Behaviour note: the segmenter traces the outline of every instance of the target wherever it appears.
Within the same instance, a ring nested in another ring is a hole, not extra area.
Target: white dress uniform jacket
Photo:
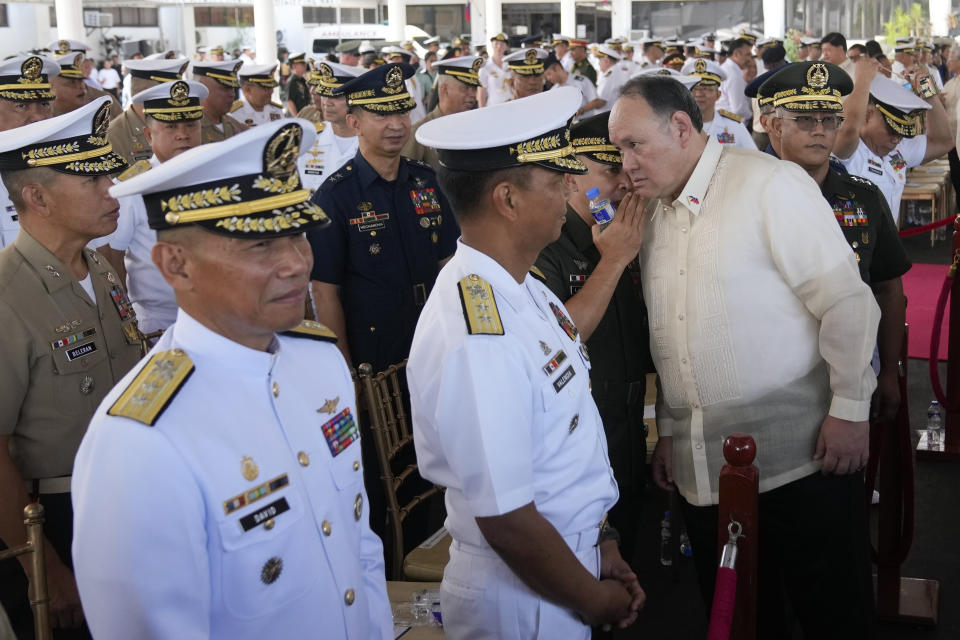
[[[754,150],[758,150],[752,137],[738,116],[733,116],[717,111],[712,121],[703,123],[703,130],[722,144],[727,144]]]
[[[87,622],[97,640],[287,638],[392,639],[391,611],[386,595],[381,541],[369,530],[353,386],[349,371],[334,343],[322,340],[329,330],[311,322],[315,339],[277,335],[270,352],[251,350],[215,333],[183,312],[149,355],[104,398],[79,449],[72,478],[75,521],[73,548],[76,576]]]
[[[620,68],[619,64],[612,66],[605,72],[598,72],[597,96],[606,101],[605,105],[593,110],[593,115],[599,114],[611,110],[618,97],[621,86],[629,79],[629,75]]]
[[[508,81],[512,73],[505,62],[501,67],[490,57],[478,73],[480,82],[486,92],[487,97],[485,106],[491,106],[508,101],[512,98],[512,93]]]
[[[90,243],[90,247],[97,248],[109,243],[111,249],[125,252],[124,265],[127,272],[126,282],[128,293],[137,315],[140,330],[145,334],[167,329],[177,318],[177,304],[173,290],[163,277],[152,260],[151,251],[157,240],[157,232],[149,228],[145,204],[141,195],[131,195],[119,198],[120,212],[117,228],[113,233]],[[153,168],[160,165],[159,161],[154,154],[148,161]]]
[[[284,116],[282,107],[272,102],[265,105],[262,111],[256,111],[242,95],[239,99],[240,105],[230,112],[230,116],[242,123],[248,126],[255,126],[283,118]]]
[[[558,530],[590,572],[598,576],[598,524],[619,496],[608,460],[602,423],[589,390],[589,359],[561,301],[540,281],[529,275],[519,284],[494,259],[460,242],[453,258],[441,271],[419,320],[407,368],[418,464],[423,477],[446,488],[447,526],[454,540],[441,589],[441,604],[447,638],[588,638],[590,631],[573,613],[551,604],[529,589],[490,548],[475,522],[477,517],[502,515],[530,503]]]
[[[926,135],[919,135],[913,138],[904,138],[890,154],[882,158],[871,151],[861,138],[856,149],[850,158],[839,158],[850,174],[866,178],[878,186],[886,198],[895,222],[899,220],[901,198],[906,182],[908,169],[922,164],[926,153],[927,139]]]
[[[563,86],[572,86],[576,88],[581,92],[582,99],[581,108],[597,98],[597,92],[591,80],[577,73],[569,73],[566,82],[563,84],[554,85],[550,90]],[[591,109],[582,113],[579,118],[581,120],[592,116],[598,113],[596,109]]]
[[[340,137],[335,134],[332,126],[326,122],[314,123],[318,133],[313,145],[298,159],[298,166],[302,176],[302,183],[305,188],[315,191],[330,175],[339,169],[356,155],[358,148],[358,136]]]

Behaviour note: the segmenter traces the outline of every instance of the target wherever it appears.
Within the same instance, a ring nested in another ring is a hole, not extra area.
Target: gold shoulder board
[[[315,125],[316,132],[319,133],[323,131],[325,129],[326,125],[324,121],[319,121],[314,123]]]
[[[232,113],[238,110],[243,107],[243,103],[242,101],[238,99],[239,100],[235,100],[229,112]]]
[[[140,160],[129,167],[118,176],[118,181],[122,182],[148,171],[151,167],[149,160]]]
[[[723,109],[718,109],[717,112],[722,116],[728,119],[733,120],[737,122],[742,122],[742,118],[740,115],[727,111]]]
[[[283,107],[283,105],[273,101],[270,102],[271,105],[280,109],[284,108]]]
[[[546,283],[546,276],[539,268],[535,266],[530,266],[529,272],[533,277],[539,280],[544,283]]]
[[[176,394],[195,369],[192,361],[186,353],[178,348],[154,354],[107,412],[111,416],[127,417],[152,427],[157,419],[171,402]]]
[[[305,338],[330,342],[337,342],[337,337],[335,333],[327,327],[319,322],[308,320],[303,320],[298,326],[288,331],[282,332],[282,335],[294,337]]]
[[[504,335],[504,332],[492,288],[489,283],[475,274],[471,274],[459,281],[458,285],[463,310],[467,325],[468,333],[472,335]]]

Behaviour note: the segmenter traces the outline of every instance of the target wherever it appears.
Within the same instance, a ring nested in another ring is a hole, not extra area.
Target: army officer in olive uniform
[[[83,607],[96,640],[316,638],[382,640],[393,638],[381,542],[369,529],[352,379],[331,332],[317,322],[301,322],[312,259],[304,231],[327,223],[323,211],[309,200],[297,170],[297,156],[316,136],[312,123],[301,120],[268,122],[221,143],[201,146],[112,188],[116,197],[142,193],[150,226],[159,236],[151,256],[175,293],[180,310],[176,321],[142,362],[102,401],[77,455],[74,475],[75,531],[73,554]],[[194,206],[198,194],[212,194],[204,206]],[[223,193],[235,204],[215,204]]]
[[[567,200],[566,220],[559,239],[541,251],[534,271],[566,306],[589,351],[591,391],[601,415],[608,445],[609,457],[620,491],[620,499],[609,513],[610,523],[620,532],[623,557],[629,562],[634,561],[643,490],[646,453],[646,436],[643,415],[646,374],[653,371],[649,350],[646,312],[642,296],[637,256],[642,242],[642,213],[644,201],[628,193],[630,179],[622,170],[620,153],[610,141],[607,126],[609,111],[582,121],[571,128],[571,139],[574,150],[588,170],[586,174],[572,176],[579,189]],[[618,208],[612,226],[602,232],[591,214],[586,193],[592,186],[598,188],[600,199],[608,199]]]
[[[853,91],[853,81],[841,68],[827,62],[805,62],[790,65],[772,76],[760,88],[761,93],[772,96],[777,118],[771,120],[775,135],[780,141],[781,157],[802,166],[819,185],[856,257],[862,279],[872,288],[881,312],[877,338],[879,357],[878,386],[871,409],[872,417],[881,422],[894,419],[900,400],[898,374],[898,364],[904,332],[905,306],[901,277],[911,266],[898,235],[896,225],[882,192],[870,180],[839,172],[830,165],[830,155],[843,121],[841,97]]]
[[[115,152],[131,165],[141,160],[148,160],[153,153],[143,133],[145,123],[142,112],[142,105],[131,104],[122,114],[111,122],[108,133],[110,142]],[[181,79],[188,62],[184,57],[175,59],[146,59],[128,60],[123,63],[131,73],[131,93],[135,95],[153,86]]]
[[[20,216],[21,229],[13,244],[0,251],[0,442],[0,538],[10,546],[23,542],[22,509],[32,498],[40,501],[46,509],[47,573],[54,627],[80,627],[82,620],[70,559],[71,520],[70,493],[74,456],[95,408],[107,392],[139,360],[141,349],[134,311],[119,278],[103,256],[84,247],[92,240],[116,229],[119,203],[108,195],[112,174],[127,167],[123,159],[111,150],[107,138],[110,101],[105,97],[66,114],[0,133],[0,175]],[[0,565],[0,596],[15,626],[31,624],[26,579],[19,566],[10,562]]]

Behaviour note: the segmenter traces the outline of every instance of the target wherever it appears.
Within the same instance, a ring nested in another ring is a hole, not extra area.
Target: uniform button
[[[361,517],[363,508],[363,498],[361,493],[357,493],[355,499],[354,506],[354,510],[355,520],[359,521]]]
[[[678,319],[682,321],[683,321],[685,317],[683,313],[681,313],[678,315]]]
[[[308,466],[310,464],[310,460],[308,455],[305,451],[301,451],[297,453],[297,458],[300,465],[304,467]]]
[[[360,468],[360,462],[357,460],[353,462],[353,469],[354,471],[358,471]]]
[[[322,523],[322,531],[325,536],[330,536],[332,531],[331,525],[329,521],[325,520]]]
[[[375,332],[375,327],[373,326],[372,325],[369,329],[370,333]]]
[[[279,393],[279,387],[277,382],[273,382],[272,388],[272,392],[274,396],[274,397],[278,397]]]
[[[272,518],[267,520],[264,524],[264,529],[269,531],[273,529],[275,525],[275,521]]]
[[[346,590],[344,597],[344,600],[347,606],[349,606],[353,604],[355,600],[355,591],[351,588]]]

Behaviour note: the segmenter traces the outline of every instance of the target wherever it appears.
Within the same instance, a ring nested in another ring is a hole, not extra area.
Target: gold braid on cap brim
[[[348,106],[356,106],[368,111],[376,113],[405,113],[411,111],[416,107],[416,103],[408,92],[404,92],[398,95],[366,98],[355,98],[347,97]]]
[[[268,77],[260,76],[243,76],[243,82],[247,82],[270,88],[274,88],[280,85],[272,76]]]
[[[893,113],[881,104],[877,103],[875,105],[878,111],[880,111],[888,125],[897,133],[901,136],[911,138],[916,136],[918,131],[918,120],[917,116],[899,116]]]
[[[204,114],[203,107],[198,105],[194,107],[161,109],[144,109],[144,114],[159,121],[164,122],[192,121],[202,119]]]
[[[605,164],[616,165],[622,165],[622,158],[618,148],[603,138],[597,137],[590,137],[586,138],[576,138],[572,140],[573,149],[576,154],[584,154],[594,160]]]
[[[706,86],[721,86],[721,80],[719,76],[715,74],[702,73],[693,73],[692,76],[700,78],[700,81],[696,84]]]
[[[514,65],[507,63],[510,70],[520,75],[527,76],[536,76],[544,74],[544,67],[542,62],[535,65]]]
[[[40,83],[31,85],[9,84],[0,85],[0,98],[12,101],[24,102],[29,101],[46,101],[55,99],[55,95],[49,83],[45,84]]]
[[[205,72],[200,74],[211,78],[223,85],[232,88],[237,88],[240,86],[238,78],[235,74],[223,74],[210,71],[212,72]]]
[[[480,86],[479,76],[476,72],[469,71],[449,70],[442,67],[440,73],[443,75],[448,75],[453,77],[470,86]]]
[[[835,89],[827,89],[817,90],[804,87],[799,90],[791,89],[775,93],[772,99],[774,107],[781,107],[793,111],[843,111],[843,105],[840,92]]]

